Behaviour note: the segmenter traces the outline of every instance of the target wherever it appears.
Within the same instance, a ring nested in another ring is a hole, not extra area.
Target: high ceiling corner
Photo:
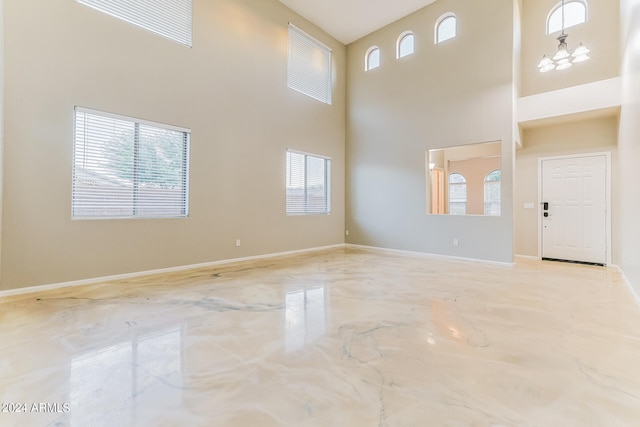
[[[279,1],[305,18],[314,23],[342,43],[347,45],[370,33],[418,10],[436,1],[436,0],[329,0],[320,1],[298,0],[281,0]]]

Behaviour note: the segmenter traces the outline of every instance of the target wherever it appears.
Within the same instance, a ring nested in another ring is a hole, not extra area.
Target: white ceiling
[[[317,25],[338,40],[346,45],[382,27],[414,12],[437,0],[280,0],[283,4]]]

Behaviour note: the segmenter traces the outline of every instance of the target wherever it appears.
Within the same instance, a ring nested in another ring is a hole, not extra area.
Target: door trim
[[[537,205],[538,227],[538,259],[542,259],[542,213],[541,209],[542,199],[542,188],[543,182],[542,169],[543,161],[550,160],[556,160],[576,158],[601,156],[605,156],[606,167],[605,180],[606,178],[605,187],[606,225],[605,231],[606,239],[606,267],[611,266],[611,254],[612,238],[611,231],[612,231],[611,218],[611,151],[600,152],[584,153],[556,156],[542,157],[538,158],[538,201]]]

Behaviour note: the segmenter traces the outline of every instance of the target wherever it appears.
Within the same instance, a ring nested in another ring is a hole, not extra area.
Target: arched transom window
[[[398,37],[397,46],[397,53],[396,57],[399,59],[412,54],[415,52],[415,37],[412,31],[408,31],[403,33]]]
[[[551,11],[547,19],[547,34],[550,34],[561,31],[563,27],[568,28],[586,22],[587,18],[587,5],[585,1],[581,0],[569,0],[564,2],[564,26],[563,23],[563,9],[562,2],[558,3]]]
[[[365,71],[369,71],[379,67],[380,65],[380,49],[376,46],[371,46],[367,51],[365,57]]]
[[[456,37],[457,33],[457,19],[454,13],[448,13],[443,15],[437,20],[435,30],[435,43],[437,44]]]

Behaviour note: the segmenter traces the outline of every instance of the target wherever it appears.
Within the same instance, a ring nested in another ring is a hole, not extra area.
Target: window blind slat
[[[90,113],[76,107],[73,170],[72,201],[72,214],[74,218],[110,217],[184,217],[188,215],[188,154],[189,132],[176,130],[170,126],[166,128],[139,123],[135,120],[111,114],[100,115],[94,111]]]
[[[289,47],[288,70],[288,87],[328,104],[331,104],[332,79],[331,74],[331,50],[294,26],[289,24]]]
[[[330,214],[330,195],[329,191],[330,185],[330,159],[288,150],[286,160],[286,212],[291,215],[302,214]]]
[[[140,27],[192,47],[192,0],[77,0],[78,2]]]

